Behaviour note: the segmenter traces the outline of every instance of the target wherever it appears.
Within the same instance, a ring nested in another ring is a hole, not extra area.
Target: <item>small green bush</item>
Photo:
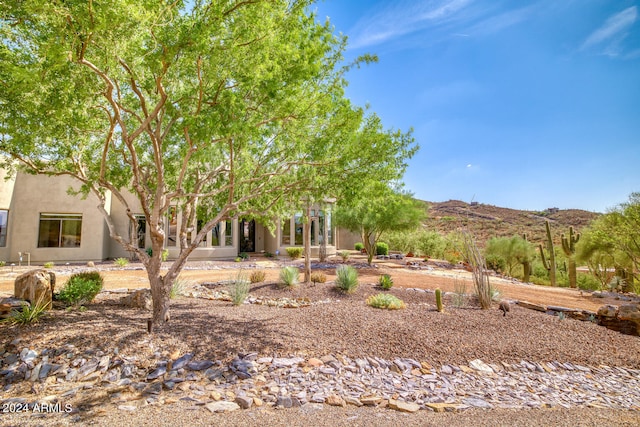
[[[366,301],[367,305],[376,308],[393,310],[398,309],[403,309],[406,307],[404,302],[395,296],[391,294],[381,293],[374,296],[370,296]]]
[[[390,275],[386,274],[384,274],[379,277],[379,285],[382,289],[387,290],[391,289],[393,285],[393,280]]]
[[[0,261],[0,267],[4,267],[6,264],[6,262],[4,261]]]
[[[343,262],[345,262],[349,259],[350,255],[350,252],[345,250],[346,251],[342,251],[338,252],[338,255],[342,258]]]
[[[300,282],[298,281],[299,275],[299,270],[294,267],[288,266],[281,269],[279,276],[282,284],[290,288],[295,286]]]
[[[577,274],[577,285],[579,289],[595,291],[601,289],[601,285],[600,281],[593,276],[589,274]]]
[[[238,257],[237,257],[233,260],[236,262],[242,262],[242,258]]]
[[[129,264],[129,260],[126,258],[121,257],[114,260],[114,264],[119,267],[125,267]]]
[[[45,262],[43,265],[44,268],[53,268],[55,264],[54,262]]]
[[[303,247],[287,247],[286,250],[287,253],[291,259],[299,259],[302,255],[303,251]]]
[[[488,269],[496,271],[498,273],[504,272],[506,265],[506,261],[502,256],[495,254],[488,254],[485,258],[486,264]]]
[[[364,248],[364,244],[359,242],[357,244],[356,242],[354,247],[356,251],[361,252]]]
[[[378,242],[377,244],[376,242],[376,255],[388,255],[389,253],[389,248],[387,243],[382,242]]]
[[[239,254],[239,258],[243,259],[241,260],[245,260],[249,259],[249,254],[246,252],[242,252]]]
[[[264,252],[264,257],[269,258],[273,258],[274,256],[274,254],[268,251]]]
[[[103,277],[97,272],[89,272],[77,273],[72,275],[58,294],[57,298],[66,304],[71,305],[82,305],[91,302],[101,290],[103,286]]]
[[[231,297],[233,305],[238,306],[244,303],[249,293],[250,287],[250,282],[246,279],[246,275],[241,271],[239,271],[234,279],[231,280],[229,286],[229,293]]]
[[[37,323],[46,312],[48,304],[44,302],[44,292],[35,303],[26,305],[27,303],[21,307],[21,310],[12,310],[8,317],[0,321],[12,325],[28,325]]]
[[[256,270],[251,273],[250,278],[250,283],[255,283],[264,282],[266,277],[266,275],[265,271],[261,270]]]
[[[346,265],[339,265],[336,270],[336,274],[337,276],[335,282],[338,289],[344,292],[349,293],[354,293],[358,286],[358,274],[356,269],[350,266]]]
[[[315,272],[311,274],[310,279],[311,281],[314,285],[318,283],[325,283],[327,278],[325,274],[320,272]]]

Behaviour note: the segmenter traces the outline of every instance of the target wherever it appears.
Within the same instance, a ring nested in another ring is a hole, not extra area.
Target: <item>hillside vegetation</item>
[[[545,238],[545,220],[549,220],[555,243],[559,245],[561,233],[566,233],[571,225],[578,232],[601,214],[576,209],[535,211],[519,210],[478,203],[473,205],[457,200],[450,200],[445,202],[424,202],[429,206],[428,217],[424,223],[426,229],[437,231],[444,235],[464,226],[476,237],[480,246],[484,246],[485,241],[493,237],[510,237],[514,235],[527,235],[527,240],[535,244],[542,242]]]

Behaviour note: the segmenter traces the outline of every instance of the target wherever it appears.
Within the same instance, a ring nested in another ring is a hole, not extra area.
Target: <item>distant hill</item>
[[[555,244],[561,244],[560,237],[562,233],[568,233],[569,226],[573,226],[575,231],[580,231],[601,214],[575,209],[560,210],[553,208],[543,211],[526,211],[500,207],[478,203],[471,204],[456,200],[452,200],[444,202],[424,202],[430,207],[428,211],[428,219],[424,222],[427,229],[436,230],[444,234],[457,230],[462,225],[466,226],[476,237],[480,246],[484,246],[484,242],[493,237],[509,237],[526,233],[529,241],[536,244],[543,242],[546,238],[545,221],[549,220]]]

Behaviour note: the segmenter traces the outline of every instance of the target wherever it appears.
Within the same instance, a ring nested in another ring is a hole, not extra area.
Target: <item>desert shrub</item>
[[[73,274],[60,291],[57,296],[58,299],[68,305],[82,305],[91,302],[101,290],[103,286],[103,278],[98,272],[94,271],[92,272],[85,272]]]
[[[35,303],[28,305],[23,305],[20,310],[12,310],[8,318],[2,319],[2,322],[12,325],[28,325],[37,323],[46,312],[48,303],[44,303],[44,293],[42,293],[39,299]]]
[[[418,236],[418,250],[422,255],[440,259],[444,258],[444,251],[446,246],[446,242],[443,236],[437,232],[433,231],[422,231]]]
[[[250,281],[246,277],[243,271],[239,271],[234,278],[230,280],[228,287],[229,294],[230,294],[233,305],[238,306],[244,303],[249,293],[250,287]]]
[[[459,308],[467,306],[467,286],[465,281],[454,279],[454,292],[452,295],[451,301],[454,306]]]
[[[242,252],[239,254],[239,258],[243,259],[241,260],[245,260],[249,259],[249,254],[246,252]]]
[[[187,280],[180,278],[182,277],[177,277],[172,284],[169,296],[170,296],[170,299],[174,299],[179,296],[184,294],[185,291],[190,284],[191,283]]]
[[[243,261],[242,258],[240,258],[239,256],[235,258],[234,261],[235,262],[241,262]]]
[[[0,267],[4,267],[6,264],[6,262],[4,261],[0,261]]]
[[[54,262],[45,262],[43,265],[44,268],[53,268],[55,264]]]
[[[359,252],[363,250],[361,249],[364,249],[364,247],[363,243],[359,242],[354,244],[356,245],[354,246],[355,250]]]
[[[337,267],[336,272],[337,276],[335,282],[337,288],[342,291],[348,293],[352,293],[357,289],[358,285],[358,274],[356,269],[350,266],[346,265],[341,265]]]
[[[251,273],[249,279],[251,284],[252,283],[257,283],[265,281],[266,275],[265,271],[261,270],[256,270]]]
[[[349,259],[350,255],[350,252],[345,250],[346,251],[342,251],[338,252],[338,255],[342,258],[343,262],[345,262]]]
[[[579,289],[595,291],[601,289],[601,284],[599,280],[593,276],[589,274],[577,274],[577,285]]]
[[[391,289],[393,285],[393,280],[390,275],[386,274],[384,274],[379,277],[379,285],[382,289],[387,290]]]
[[[288,266],[281,269],[279,277],[282,284],[288,287],[296,286],[299,282],[299,271],[296,267]]]
[[[370,306],[376,308],[387,309],[392,310],[399,309],[403,309],[406,307],[404,302],[395,296],[391,294],[383,293],[379,293],[381,294],[373,295],[367,298],[366,303]]]
[[[320,272],[315,272],[311,274],[310,278],[311,282],[315,284],[320,283],[325,283],[327,278],[325,274]]]
[[[502,256],[495,254],[487,254],[485,260],[487,268],[495,271],[499,273],[503,272],[506,266],[506,261]]]
[[[459,251],[451,249],[449,249],[444,251],[443,256],[445,260],[451,264],[456,264],[462,260],[462,255]]]
[[[129,264],[129,260],[126,258],[121,257],[114,260],[114,264],[119,267],[125,267]]]
[[[376,242],[376,255],[388,255],[389,253],[389,248],[387,243],[382,242],[378,242],[377,244]]]
[[[273,258],[274,256],[274,254],[268,251],[264,252],[264,257],[269,258]]]
[[[286,251],[288,255],[291,259],[299,259],[302,255],[303,251],[303,247],[288,247],[287,246]]]

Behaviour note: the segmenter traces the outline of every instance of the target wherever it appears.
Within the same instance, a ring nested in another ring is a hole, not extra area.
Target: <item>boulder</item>
[[[152,297],[150,289],[140,289],[126,296],[121,298],[121,303],[128,307],[148,310],[152,310],[153,306]]]
[[[32,304],[36,304],[45,305],[47,309],[51,309],[55,282],[55,273],[42,269],[38,269],[27,272],[17,277],[14,283],[14,294],[16,298],[22,299],[28,301]]]
[[[537,304],[528,302],[529,301],[518,301],[518,305],[524,308],[525,308],[542,312],[546,312],[547,311],[547,307],[542,305]]]
[[[598,323],[599,324],[608,328],[622,333],[635,336],[640,336],[640,304],[636,303],[629,304],[624,304],[620,306],[608,305],[601,306],[597,311]]]
[[[22,311],[23,307],[29,307],[30,305],[28,302],[22,299],[14,298],[4,298],[0,300],[0,318],[5,318],[10,316],[12,311]]]

